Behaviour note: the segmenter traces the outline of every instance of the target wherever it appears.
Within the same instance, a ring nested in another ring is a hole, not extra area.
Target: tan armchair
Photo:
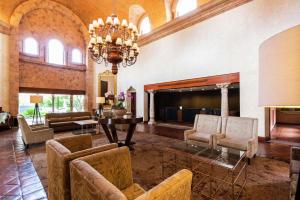
[[[96,200],[172,200],[176,199],[185,200],[190,200],[191,191],[192,173],[187,170],[182,170],[167,179],[147,192],[140,186],[133,182],[132,174],[130,153],[127,147],[122,147],[84,157],[72,161],[70,166],[71,180],[71,191],[73,200],[91,199]]]
[[[29,126],[24,117],[25,116],[19,115],[18,114],[17,118],[19,126],[21,130],[22,136],[23,141],[26,146],[26,149],[29,145],[30,144],[41,143],[51,139],[53,139],[54,135],[53,129],[43,126]]]
[[[47,141],[46,146],[47,159],[48,181],[48,199],[53,200],[64,200],[71,199],[70,186],[70,174],[69,163],[73,160],[77,158],[100,152],[108,150],[117,147],[117,144],[109,144],[97,147],[92,147],[92,139],[91,135],[80,135],[76,136],[68,137],[52,140]]]
[[[214,142],[213,142],[215,146],[217,145],[225,147],[233,148],[239,150],[246,151],[246,157],[250,159],[256,155],[258,147],[258,137],[257,133],[258,125],[258,120],[253,118],[239,117],[222,117],[222,129],[221,134],[218,134],[214,136]]]
[[[210,115],[201,114],[197,114],[195,117],[194,125],[193,129],[185,131],[184,134],[184,138],[186,142],[196,142],[205,143],[209,145],[211,147],[213,147],[213,135],[216,134],[220,133],[221,129],[221,118],[220,116]]]
[[[292,200],[296,199],[296,194],[298,181],[299,177],[300,167],[300,147],[291,147],[290,158],[290,194],[290,199]]]

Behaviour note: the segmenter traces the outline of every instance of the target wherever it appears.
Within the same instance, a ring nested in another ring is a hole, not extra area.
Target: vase
[[[121,118],[126,114],[127,110],[123,108],[124,109],[114,109],[116,108],[112,109],[112,112],[115,117],[120,118]]]

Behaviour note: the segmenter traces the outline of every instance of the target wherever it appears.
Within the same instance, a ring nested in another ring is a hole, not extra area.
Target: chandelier
[[[124,68],[125,67],[133,65],[136,61],[139,54],[139,48],[137,44],[137,40],[139,35],[138,32],[137,27],[131,23],[128,24],[126,19],[123,19],[121,25],[117,16],[113,14],[107,18],[106,23],[103,22],[102,17],[97,20],[93,20],[93,23],[89,25],[90,42],[88,48],[92,59],[99,64],[104,61],[106,67],[110,62],[112,65],[112,74],[118,74],[118,68],[121,64]]]

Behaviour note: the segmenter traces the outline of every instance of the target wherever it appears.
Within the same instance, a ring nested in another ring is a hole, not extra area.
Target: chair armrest
[[[184,140],[187,141],[188,139],[188,135],[196,133],[196,130],[192,129],[190,130],[185,130],[184,133]]]
[[[191,192],[192,174],[193,173],[186,169],[183,169],[165,180],[147,192],[135,199],[138,200],[146,200],[167,199],[172,199],[172,197],[176,197],[176,199],[185,200],[189,200],[190,198]]]
[[[100,146],[87,149],[75,152],[68,155],[67,155],[65,159],[68,160],[73,160],[77,158],[82,157],[96,153],[105,151],[119,147],[118,146],[118,144],[114,143],[110,144],[108,144]]]
[[[218,134],[213,134],[212,136],[213,144],[213,148],[216,148],[219,140],[225,138],[225,134],[221,133],[216,133]]]
[[[44,129],[49,129],[49,127],[45,125],[31,125],[30,127],[32,131]]]
[[[48,129],[32,130],[32,133],[37,134],[54,134],[54,130],[52,128],[48,128]]]
[[[248,158],[252,158],[257,152],[258,148],[258,139],[256,138],[250,138],[252,139],[248,140],[247,145],[247,153],[246,153]]]

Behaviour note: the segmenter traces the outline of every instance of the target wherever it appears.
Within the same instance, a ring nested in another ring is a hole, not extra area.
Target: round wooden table
[[[110,143],[118,143],[118,146],[127,146],[131,149],[133,149],[132,145],[135,144],[135,143],[131,141],[133,135],[135,131],[136,125],[138,123],[143,122],[143,118],[141,117],[120,118],[106,118],[102,117],[98,119],[98,123],[101,124],[102,128],[103,128],[106,135]],[[123,142],[118,139],[117,131],[115,125],[117,125],[118,124],[125,124],[129,125],[129,128],[128,128],[126,137],[125,142]]]

